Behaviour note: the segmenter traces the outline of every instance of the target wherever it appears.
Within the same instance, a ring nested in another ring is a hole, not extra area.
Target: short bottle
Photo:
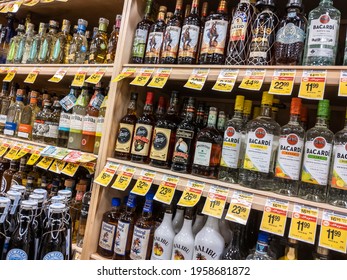
[[[256,246],[255,252],[247,256],[246,260],[271,260],[271,258],[268,254],[269,246],[268,241],[269,243],[269,236],[267,233],[263,232],[259,232],[258,236],[258,240]]]

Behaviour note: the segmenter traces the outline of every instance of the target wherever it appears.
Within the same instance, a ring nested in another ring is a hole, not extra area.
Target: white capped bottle
[[[182,207],[178,206],[176,210],[176,211],[173,221],[172,219],[172,223],[175,233],[177,234],[181,229],[183,225],[184,217],[184,209]]]
[[[206,220],[206,216],[200,213],[197,213],[192,229],[193,233],[193,234],[195,237],[197,233],[202,229],[204,225]]]

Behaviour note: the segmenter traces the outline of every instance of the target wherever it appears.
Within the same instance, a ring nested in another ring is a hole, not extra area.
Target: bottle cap
[[[243,113],[247,115],[250,115],[251,114],[252,106],[252,101],[250,100],[245,100],[244,103],[244,108]]]
[[[272,106],[273,104],[273,95],[268,93],[267,91],[264,91],[262,96],[262,100],[261,104],[263,105],[267,105]]]
[[[49,206],[49,211],[52,212],[60,213],[65,211],[66,207],[65,204],[61,203],[54,203]]]
[[[80,183],[76,185],[76,190],[78,191],[85,192],[86,190],[86,185],[84,184],[80,184]]]
[[[118,198],[112,198],[112,207],[119,207],[121,204],[121,200]]]
[[[5,207],[11,203],[11,200],[9,198],[5,197],[0,197],[0,207]]]
[[[152,104],[153,102],[153,96],[154,96],[153,92],[147,92],[146,100],[146,104]]]
[[[65,196],[61,196],[57,195],[59,196],[54,196],[51,198],[51,202],[52,204],[57,203],[65,203],[66,199],[66,198]]]
[[[166,13],[167,11],[167,7],[165,6],[160,6],[159,8],[159,12],[161,12]]]
[[[16,93],[17,96],[23,96],[25,93],[26,92],[22,89],[18,89]]]
[[[258,241],[259,241],[263,242],[268,243],[269,239],[269,234],[265,232],[260,231],[258,235]]]
[[[85,31],[88,25],[88,21],[87,21],[83,19],[78,19],[78,29],[83,29],[81,30]]]
[[[69,200],[70,200],[72,196],[72,192],[69,190],[65,189],[63,190],[59,190],[57,194],[59,195],[57,196],[63,196],[67,198]]]
[[[106,24],[108,27],[109,23],[109,20],[105,18],[100,18],[99,20],[99,24]]]
[[[188,102],[187,101],[188,106],[190,106],[194,107],[195,105],[195,98],[193,97],[189,97]]]
[[[44,201],[44,195],[35,194],[31,194],[30,196],[29,194],[29,200],[33,200],[38,202],[39,203],[43,203]]]
[[[20,204],[22,209],[27,209],[31,210],[33,209],[37,209],[38,205],[38,202],[33,200],[22,200]]]
[[[166,14],[166,18],[169,19],[170,19],[175,15],[171,12],[167,12]]]
[[[237,95],[236,97],[234,110],[237,111],[241,111],[242,113],[244,106],[244,101],[245,97],[241,95]]]
[[[28,23],[27,28],[27,30],[34,30],[35,26],[34,24],[30,23]]]
[[[17,191],[12,190],[8,190],[6,194],[9,199],[14,200],[18,197],[21,197],[21,193]]]
[[[292,98],[291,105],[290,114],[293,115],[300,115],[301,111],[301,107],[302,101],[300,98]]]
[[[286,8],[299,8],[300,11],[304,10],[303,9],[302,0],[288,0],[290,1],[286,4]]]
[[[131,193],[130,193],[128,197],[126,205],[128,205],[126,206],[132,208],[136,206],[136,195]]]
[[[45,189],[39,188],[40,189],[35,189],[33,192],[33,194],[38,194],[43,195],[46,200],[47,196],[47,191]]]
[[[65,19],[63,19],[62,26],[69,26],[69,28],[71,24],[69,20]]]
[[[59,27],[59,23],[58,22],[54,20],[50,20],[49,23],[49,27],[52,28],[58,28]]]
[[[317,116],[321,117],[325,117],[327,118],[329,114],[330,101],[326,99],[322,99],[324,100],[320,100],[318,106],[318,111]]]
[[[21,185],[12,185],[10,189],[11,190],[19,192],[22,194],[24,194],[26,191],[26,187]]]
[[[75,184],[75,180],[71,179],[67,179],[66,181],[65,179],[64,186],[67,188],[73,188]]]

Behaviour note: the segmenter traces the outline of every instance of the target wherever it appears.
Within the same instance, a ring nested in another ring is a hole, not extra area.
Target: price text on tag
[[[187,82],[184,86],[185,87],[191,89],[198,90],[202,90],[207,79],[210,69],[194,69]]]
[[[10,146],[11,146],[9,142],[5,142],[1,144],[0,149],[0,157],[2,157],[6,152]]]
[[[212,89],[216,91],[227,92],[231,92],[233,89],[238,76],[239,70],[237,69],[222,69],[215,84]]]
[[[177,205],[185,207],[194,207],[199,201],[202,195],[203,191],[205,187],[205,184],[200,182],[194,181],[189,180],[185,189]]]
[[[73,163],[69,162],[71,163],[67,163],[63,170],[62,169],[61,173],[67,175],[71,177],[73,177],[77,171],[80,165],[79,163]]]
[[[139,75],[136,76],[134,80],[129,84],[133,85],[140,86],[145,86],[147,84],[151,77],[154,71],[154,68],[142,68]]]
[[[34,146],[28,145],[25,146],[18,152],[14,158],[16,160],[21,158],[32,151],[33,147]]]
[[[17,154],[20,150],[22,146],[23,145],[19,143],[15,143],[14,145],[4,157],[4,158],[9,160],[13,160]]]
[[[34,84],[40,72],[40,70],[36,69],[35,69],[31,71],[28,75],[24,81],[24,83]]]
[[[33,165],[37,162],[40,157],[41,149],[35,149],[35,151],[32,151],[32,153],[26,164],[29,165]]]
[[[154,179],[156,172],[151,171],[147,170],[142,170],[141,173],[141,175],[137,181],[135,185],[131,191],[131,193],[142,196],[145,196],[148,192],[149,191]]]
[[[136,73],[137,68],[124,68],[122,72],[114,79],[113,78],[112,82],[118,82],[126,78],[131,76]]]
[[[252,69],[254,70],[246,70],[245,76],[242,81],[239,87],[239,88],[244,89],[255,91],[259,91],[261,88],[262,87],[266,72],[266,70],[262,70],[256,69],[258,70]]]
[[[264,209],[261,223],[260,230],[275,234],[276,235],[282,236],[284,235],[287,218],[288,206],[288,202],[275,199],[271,198],[267,198]]]
[[[65,68],[60,68],[54,75],[54,76],[47,81],[51,82],[58,83],[63,79],[67,72],[67,69]]]
[[[318,213],[318,209],[316,208],[298,204],[294,204],[291,223],[288,237],[294,239],[308,243],[314,244],[315,240],[317,225]]]
[[[112,188],[123,191],[128,187],[134,174],[136,170],[135,168],[127,166],[123,166],[121,170],[121,172],[117,177],[114,183],[113,182]]]
[[[45,170],[47,170],[50,166],[54,160],[53,158],[44,157],[36,166],[41,168]]]
[[[49,171],[53,172],[57,174],[60,174],[63,170],[65,166],[66,163],[63,161],[55,159],[51,166],[50,165]]]
[[[249,216],[252,205],[254,195],[252,194],[239,191],[234,191],[231,199],[228,211],[226,215],[226,219],[246,226]]]
[[[275,70],[273,75],[272,80],[269,91],[270,94],[283,95],[291,95],[291,94],[293,90],[296,73],[296,70]]]
[[[301,98],[315,100],[322,100],[324,97],[325,88],[327,72],[326,70],[304,70],[303,73],[300,86],[299,95],[298,97]]]
[[[15,69],[10,69],[7,73],[7,74],[4,79],[3,82],[11,82],[14,78],[17,72],[17,70]]]
[[[202,212],[203,214],[215,217],[219,219],[222,217],[227,198],[229,193],[228,189],[212,185],[210,188],[209,192],[204,205]]]
[[[107,69],[105,68],[101,68],[97,69],[95,73],[94,73],[89,77],[86,79],[86,82],[93,84],[96,84],[100,82],[102,78],[105,74]]]
[[[172,68],[159,68],[149,84],[148,83],[148,87],[161,88],[163,88],[167,82],[172,71]]]
[[[165,204],[170,205],[174,196],[175,190],[179,181],[179,178],[174,176],[164,175],[161,184],[160,184],[156,193],[154,197],[154,199],[160,202]]]
[[[338,92],[338,96],[342,97],[346,97],[347,95],[347,71],[345,70],[341,70],[340,77],[339,88]]]
[[[74,79],[71,85],[72,86],[78,87],[82,87],[85,81],[86,75],[87,75],[87,71],[82,69],[81,69],[75,74]]]
[[[116,173],[119,167],[119,164],[114,163],[110,162],[107,162],[107,163],[97,178],[96,178],[94,182],[102,186],[106,187],[110,184]]]

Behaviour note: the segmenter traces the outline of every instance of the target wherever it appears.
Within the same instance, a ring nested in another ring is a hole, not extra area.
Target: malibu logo
[[[261,128],[258,128],[257,130],[256,128],[255,135],[258,139],[261,139],[265,137],[266,136],[266,132],[265,129]]]
[[[318,149],[322,149],[324,148],[326,144],[326,140],[322,137],[318,137],[314,139],[313,143],[314,147]]]
[[[290,145],[294,146],[295,145],[299,142],[299,140],[297,136],[298,135],[293,134],[289,134],[291,135],[288,135],[287,139],[287,143]]]

